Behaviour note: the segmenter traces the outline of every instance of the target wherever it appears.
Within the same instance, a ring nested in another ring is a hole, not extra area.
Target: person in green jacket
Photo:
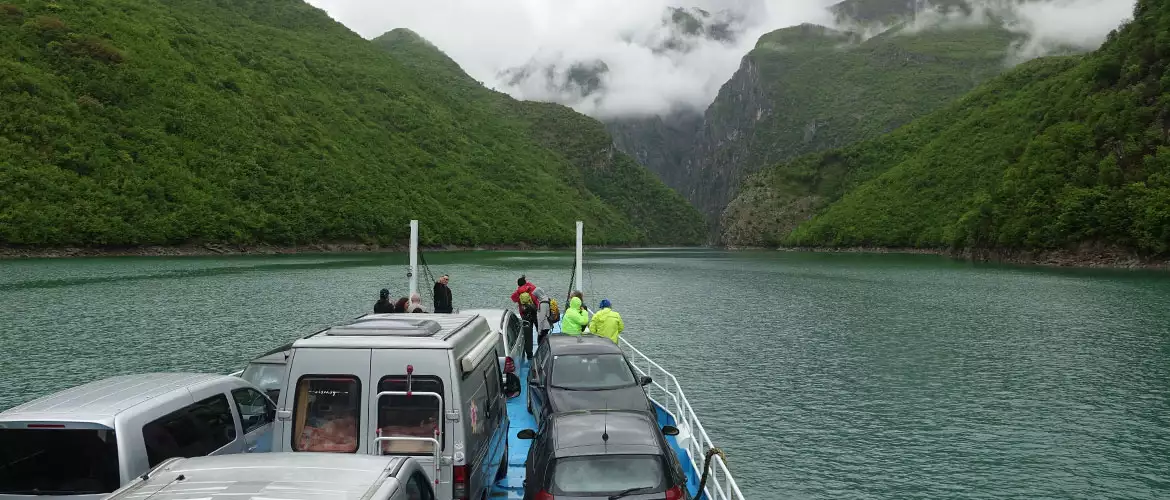
[[[596,335],[608,338],[618,345],[620,333],[624,330],[624,324],[620,314],[612,310],[610,301],[604,298],[600,303],[598,311],[593,316],[589,323],[589,330]]]
[[[568,309],[562,314],[561,323],[561,332],[565,334],[576,335],[580,335],[589,321],[589,316],[582,308],[582,302],[580,298],[576,297],[572,297],[570,301]]]

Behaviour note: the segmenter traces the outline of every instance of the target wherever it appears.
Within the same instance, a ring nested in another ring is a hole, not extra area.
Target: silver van
[[[269,500],[277,498],[291,500],[348,499],[359,500],[435,500],[433,488],[425,473],[416,460],[408,457],[382,457],[320,453],[270,453],[262,455],[235,455],[169,459],[110,495],[106,500],[191,500]]]
[[[501,349],[501,358],[510,357],[517,363],[524,358],[522,327],[522,321],[515,311],[503,309],[475,309],[460,312],[467,314],[477,314],[483,316],[492,327],[499,339],[499,345]]]
[[[15,407],[0,413],[0,499],[28,498],[100,498],[167,459],[177,457],[268,451],[276,406],[255,387],[241,379],[225,375],[186,373],[150,373],[112,377],[71,388]]]
[[[289,351],[286,383],[281,391],[274,431],[273,451],[301,451],[416,456],[433,482],[437,480],[436,494],[440,499],[480,499],[488,496],[495,481],[507,474],[507,432],[509,423],[503,391],[498,338],[486,319],[476,314],[435,314],[416,313],[368,315],[295,341]]]

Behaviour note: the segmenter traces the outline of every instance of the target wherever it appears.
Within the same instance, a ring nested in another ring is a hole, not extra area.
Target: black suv
[[[623,410],[581,410],[553,414],[541,424],[539,432],[526,428],[516,435],[522,439],[534,439],[526,459],[525,500],[625,499],[630,500],[690,500],[685,474],[674,451],[667,442],[665,435],[677,435],[678,429],[672,426],[658,427],[656,421],[646,412]]]
[[[639,377],[630,365],[622,350],[609,339],[589,334],[578,336],[551,334],[538,348],[528,375],[528,409],[536,418],[538,424],[551,414],[565,411],[597,409],[617,409],[655,412],[642,387],[652,382],[649,377]]]

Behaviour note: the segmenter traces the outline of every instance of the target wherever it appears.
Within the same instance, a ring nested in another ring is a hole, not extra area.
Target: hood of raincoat
[[[582,300],[578,297],[572,297],[569,304],[569,308],[572,309],[580,309],[582,305]]]

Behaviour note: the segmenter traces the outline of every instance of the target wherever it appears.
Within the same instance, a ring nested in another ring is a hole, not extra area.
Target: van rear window
[[[378,427],[379,437],[411,437],[434,438],[436,430],[442,423],[443,407],[435,397],[412,394],[411,396],[399,395],[384,396],[378,400]],[[423,442],[403,440],[381,441],[383,454],[413,454],[428,455],[433,452],[433,445]],[[431,392],[443,395],[443,384],[440,378],[433,376],[412,376],[408,390],[413,393]],[[379,392],[393,391],[400,392],[408,391],[407,377],[403,375],[384,376],[379,383]]]
[[[308,375],[300,378],[297,383],[294,405],[294,416],[293,449],[298,451],[354,453],[358,450],[361,398],[361,385],[359,380],[351,375]]]
[[[0,429],[0,495],[57,495],[110,493],[119,487],[118,453],[114,430],[72,429]]]

